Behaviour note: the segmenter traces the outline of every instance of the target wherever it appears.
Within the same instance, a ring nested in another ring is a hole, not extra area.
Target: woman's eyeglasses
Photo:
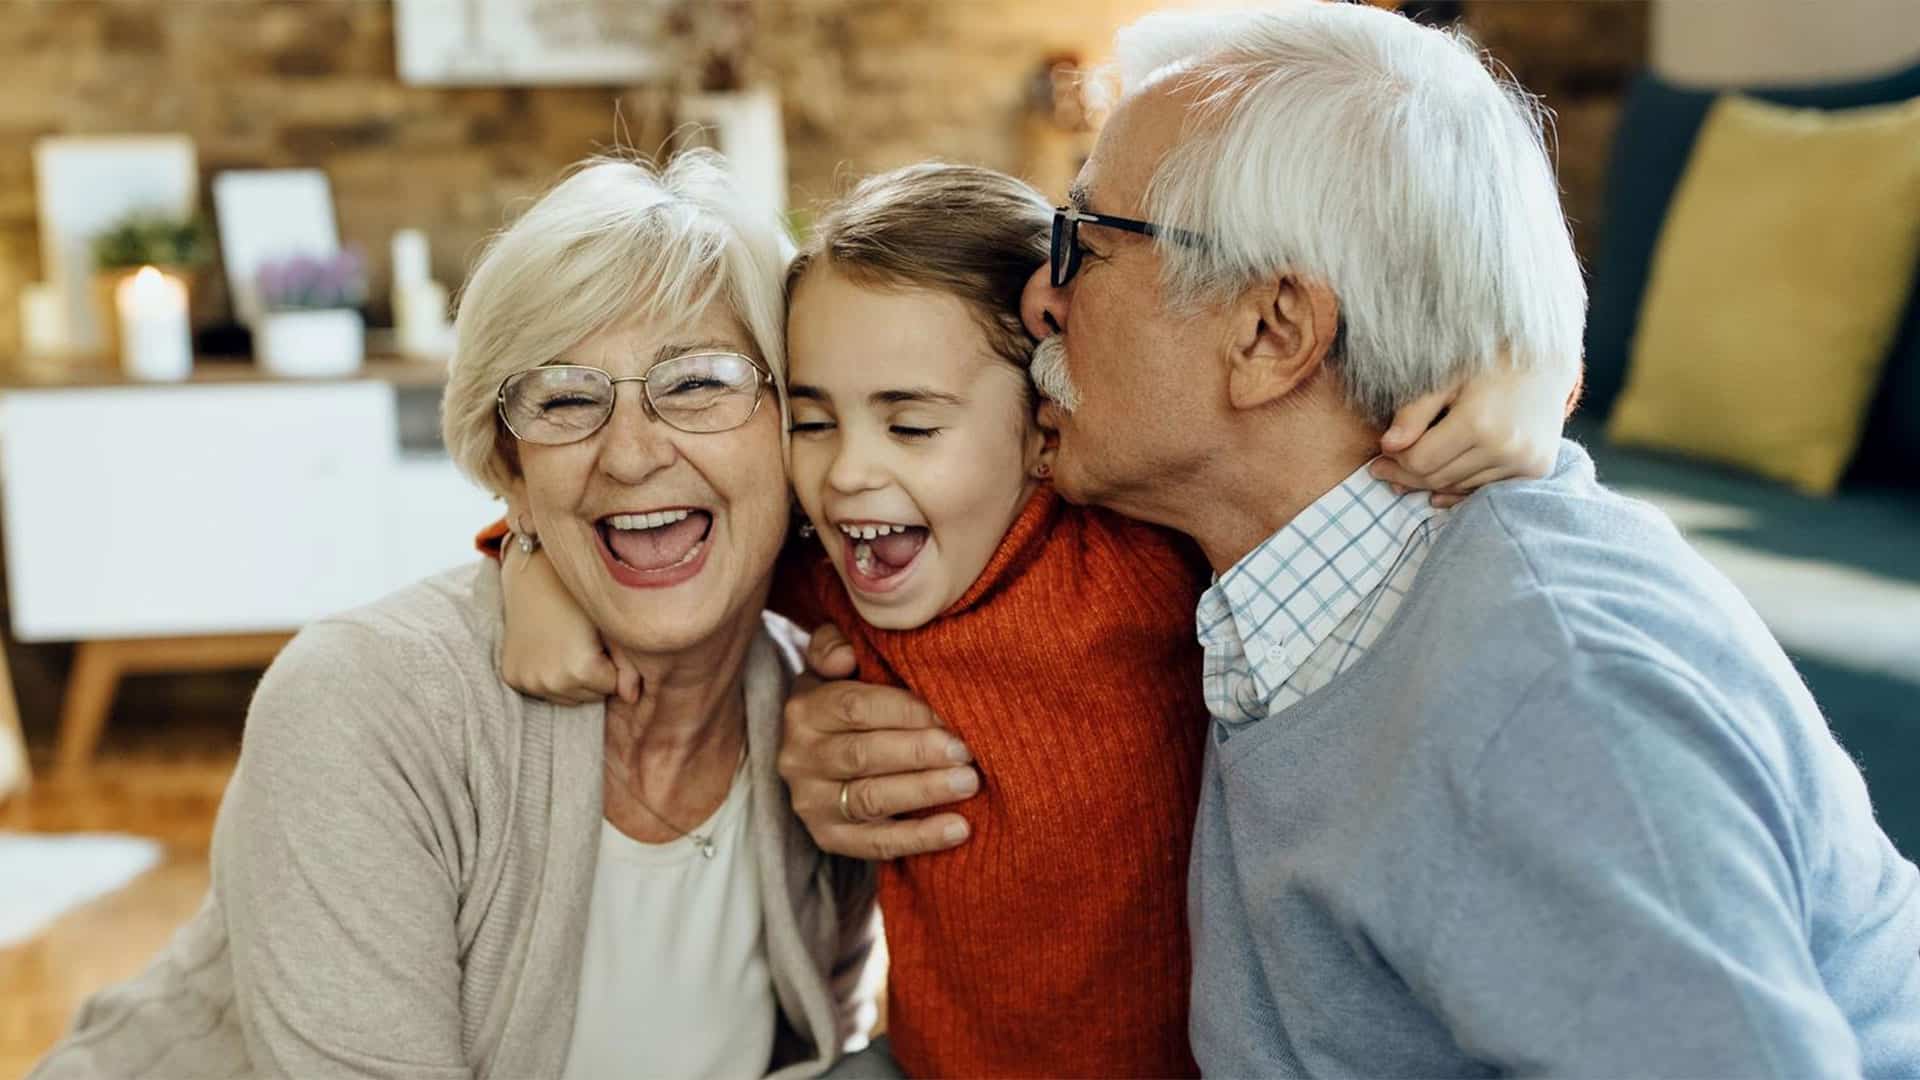
[[[752,358],[733,352],[700,352],[674,357],[654,365],[642,376],[616,378],[602,369],[580,365],[546,365],[515,373],[503,380],[497,392],[498,413],[510,432],[520,440],[541,445],[562,445],[584,440],[604,426],[614,411],[617,386],[630,382],[641,384],[647,414],[684,433],[717,433],[740,427],[753,417],[773,375]]]

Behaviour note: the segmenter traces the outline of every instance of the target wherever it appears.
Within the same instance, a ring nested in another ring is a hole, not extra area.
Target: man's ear
[[[1282,399],[1312,382],[1323,368],[1335,340],[1339,318],[1338,303],[1331,289],[1319,282],[1287,274],[1251,286],[1237,301],[1229,374],[1229,401],[1235,409],[1253,409]]]

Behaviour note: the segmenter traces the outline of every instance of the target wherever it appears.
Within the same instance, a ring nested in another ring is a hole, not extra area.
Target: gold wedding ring
[[[853,814],[850,798],[851,788],[851,780],[845,780],[842,785],[838,799],[840,812],[847,823],[857,825],[861,823]]]

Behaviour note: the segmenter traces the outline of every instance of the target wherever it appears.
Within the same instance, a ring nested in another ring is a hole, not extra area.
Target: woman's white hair
[[[673,327],[696,320],[715,303],[723,303],[740,322],[775,377],[775,390],[783,418],[786,413],[783,338],[785,265],[793,246],[774,217],[748,209],[719,154],[698,148],[680,153],[661,168],[628,158],[598,157],[585,161],[490,241],[462,291],[455,323],[456,345],[442,410],[444,443],[463,472],[496,494],[504,494],[518,466],[511,437],[497,419],[496,390],[507,375],[551,361],[600,331],[635,318]]]
[[[1586,293],[1543,139],[1544,110],[1509,78],[1491,72],[1465,34],[1423,27],[1388,11],[1352,4],[1297,2],[1264,10],[1150,15],[1119,33],[1116,56],[1124,94],[1170,79],[1193,80],[1198,102],[1178,143],[1156,169],[1144,198],[1144,216],[1202,234],[1199,246],[1160,239],[1168,298],[1179,307],[1220,298],[1285,270],[1325,283],[1339,299],[1343,327],[1333,364],[1353,406],[1382,424],[1408,401],[1491,367],[1505,349],[1519,366],[1571,368],[1579,362]]]

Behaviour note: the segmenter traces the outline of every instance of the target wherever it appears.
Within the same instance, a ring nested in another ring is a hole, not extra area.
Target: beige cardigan
[[[427,580],[355,612],[317,622],[298,634],[264,677],[249,713],[239,765],[219,812],[212,852],[212,891],[203,907],[139,978],[97,994],[82,1007],[72,1031],[30,1075],[36,1080],[76,1077],[354,1076],[517,1079],[558,1076],[568,1050],[600,830],[604,706],[558,707],[519,696],[500,680],[496,658],[502,625],[497,567],[484,561]],[[769,959],[781,1017],[774,1062],[780,1076],[814,1076],[831,1064],[865,1003],[854,999],[872,941],[872,880],[867,867],[821,855],[792,814],[775,767],[784,697],[797,656],[767,632],[754,642],[744,668],[755,837]]]

